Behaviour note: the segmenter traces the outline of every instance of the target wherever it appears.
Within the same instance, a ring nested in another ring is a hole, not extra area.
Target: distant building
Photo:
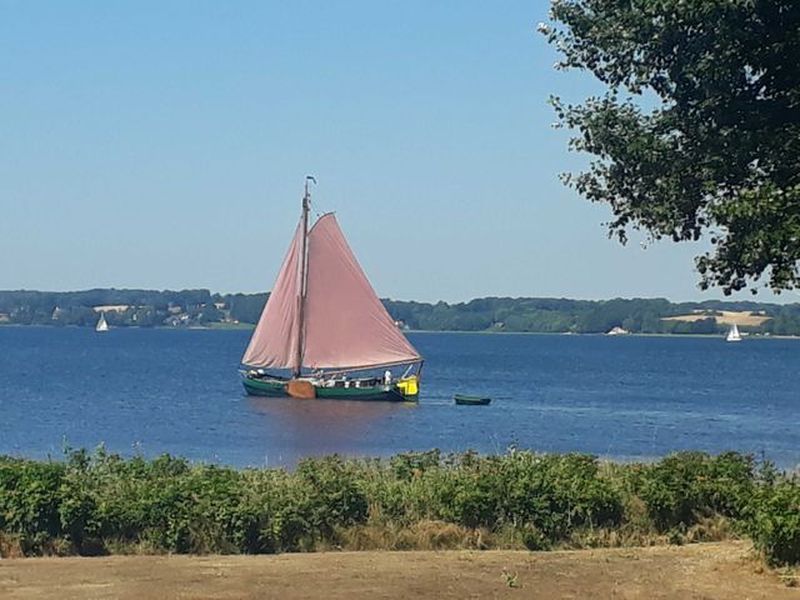
[[[92,307],[95,312],[100,313],[107,312],[123,313],[132,307],[129,305],[99,305]]]
[[[188,325],[190,319],[189,315],[185,314],[179,315],[173,315],[166,318],[163,322],[164,325],[175,327]]]

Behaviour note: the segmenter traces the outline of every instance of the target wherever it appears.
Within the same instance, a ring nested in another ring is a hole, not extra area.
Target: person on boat
[[[391,371],[387,369],[384,374],[384,384],[388,386],[389,385],[391,385],[392,379],[392,375]]]

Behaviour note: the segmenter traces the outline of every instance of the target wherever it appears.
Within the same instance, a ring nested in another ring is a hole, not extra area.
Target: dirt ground
[[[800,599],[800,588],[788,588],[775,573],[763,572],[749,553],[749,545],[742,542],[666,547],[531,553],[510,551],[380,552],[293,554],[270,556],[122,556],[95,558],[0,559],[0,596],[3,600],[42,598],[68,599],[145,598],[277,598],[288,600],[304,598],[337,599],[563,598],[676,599]]]

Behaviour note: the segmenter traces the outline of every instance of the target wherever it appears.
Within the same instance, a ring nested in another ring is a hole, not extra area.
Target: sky
[[[586,159],[567,150],[568,131],[554,129],[550,94],[577,102],[600,89],[588,74],[555,71],[556,54],[535,27],[547,18],[547,1],[354,1],[324,2],[90,1],[75,2],[0,0],[0,289],[72,290],[99,287],[164,289],[205,288],[221,292],[266,292],[272,285],[298,219],[304,176],[312,173],[319,183],[313,190],[314,212],[333,211],[379,296],[398,299],[459,302],[482,296],[546,296],[579,298],[656,297],[684,300],[722,298],[720,291],[700,292],[692,258],[706,246],[663,242],[644,248],[636,241],[624,247],[606,237],[607,207],[587,202],[559,181],[560,172],[580,169]],[[756,300],[775,301],[773,295],[761,290]],[[753,299],[747,292],[732,298]]]

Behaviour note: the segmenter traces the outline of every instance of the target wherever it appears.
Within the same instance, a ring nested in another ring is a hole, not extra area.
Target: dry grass
[[[772,318],[768,316],[759,314],[755,314],[751,311],[714,311],[714,314],[708,314],[701,312],[662,318],[661,320],[670,321],[695,322],[713,317],[718,325],[731,325],[735,323],[739,326],[752,327],[757,327]]]
[[[339,548],[351,551],[391,550],[478,550],[493,547],[492,536],[488,531],[480,529],[472,530],[455,524],[438,521],[421,521],[405,527],[390,523],[381,524],[373,523],[338,530]]]
[[[260,556],[119,556],[87,559],[79,558],[16,559],[0,561],[0,597],[6,600],[24,600],[55,597],[60,599],[153,598],[278,598],[288,600],[323,598],[327,600],[374,599],[548,598],[703,599],[707,600],[748,598],[778,600],[799,598],[797,590],[792,588],[795,572],[771,572],[754,559],[748,543],[729,542],[681,546],[550,552],[489,551],[429,552],[338,552]],[[421,527],[419,535],[437,544],[448,531],[432,523],[427,535]],[[451,531],[456,537],[464,533]]]
[[[25,556],[19,540],[18,536],[11,536],[0,532],[0,558],[21,558]]]

